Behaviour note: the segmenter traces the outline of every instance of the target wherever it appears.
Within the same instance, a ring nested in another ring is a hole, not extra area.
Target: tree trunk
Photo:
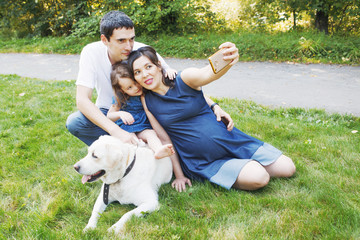
[[[328,29],[329,25],[329,17],[327,13],[326,13],[322,10],[317,10],[315,20],[315,28],[321,32],[325,32],[325,34],[327,34],[329,33]]]

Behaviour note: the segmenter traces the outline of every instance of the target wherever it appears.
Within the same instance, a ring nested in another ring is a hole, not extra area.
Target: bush
[[[99,24],[101,19],[101,17],[95,14],[92,14],[91,16],[84,18],[81,19],[74,24],[72,28],[72,33],[70,37],[80,38],[85,37],[94,38],[100,36]]]
[[[46,0],[31,0],[27,1],[9,0],[0,2],[0,26],[1,32],[13,35],[17,37],[34,36],[59,36],[70,35],[73,25],[76,21],[87,17],[91,12],[89,8],[88,1],[78,0],[54,0],[50,1]]]
[[[140,1],[126,0],[121,2],[117,7],[113,4],[108,4],[106,9],[102,9],[102,12],[106,12],[114,9],[118,9],[126,13],[133,21],[135,25],[137,35],[157,35],[163,33],[174,35],[181,35],[184,33],[195,33],[199,31],[207,31],[211,29],[215,29],[222,21],[217,20],[214,13],[210,12],[210,7],[208,2],[204,0],[148,0]]]
[[[83,0],[55,0],[51,1],[45,0],[36,0],[25,1],[9,0],[0,3],[0,31],[2,35],[11,35],[16,37],[49,36],[65,36],[72,35],[75,37],[93,37],[99,35],[99,22],[101,17],[107,12],[113,10],[119,10],[124,12],[131,17],[134,22],[138,35],[145,34],[154,34],[163,33],[172,34],[193,33],[200,31],[207,31],[212,29],[221,30],[224,26],[223,21],[217,19],[214,13],[211,12],[209,3],[205,0],[144,0],[140,1],[128,0],[105,0],[101,1]]]

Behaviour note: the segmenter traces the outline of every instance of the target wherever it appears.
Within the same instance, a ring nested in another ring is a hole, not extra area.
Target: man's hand
[[[172,182],[171,186],[177,190],[179,192],[186,191],[186,184],[188,184],[190,188],[192,186],[191,181],[191,180],[185,177],[181,177],[183,178],[177,178]]]
[[[173,80],[175,77],[177,73],[177,71],[175,69],[169,68],[166,70],[165,77],[167,77],[171,80]]]
[[[116,124],[116,127],[112,129],[109,133],[112,136],[119,138],[122,142],[131,144],[136,145],[137,145],[139,141],[136,135],[130,133],[123,130],[118,126]]]
[[[234,127],[234,123],[230,115],[222,109],[219,105],[215,105],[213,108],[214,114],[216,115],[217,119],[218,122],[223,121],[226,126],[228,131],[232,131],[233,127]]]

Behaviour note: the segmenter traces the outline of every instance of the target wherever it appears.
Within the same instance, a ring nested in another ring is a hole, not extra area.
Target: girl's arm
[[[227,50],[224,51],[224,60],[231,60],[231,63],[218,73],[216,75],[213,71],[210,64],[200,69],[196,68],[187,68],[181,72],[181,77],[184,82],[193,89],[200,90],[201,87],[210,83],[218,79],[226,73],[234,64],[238,62],[239,57],[238,53],[238,49],[236,47],[234,43],[227,42],[220,45],[219,48],[223,48]]]
[[[135,120],[134,120],[133,116],[129,112],[123,111],[119,111],[120,109],[118,105],[114,104],[113,103],[109,110],[107,114],[107,117],[114,122],[115,122],[120,119],[122,120],[124,124],[129,125],[133,124]]]
[[[172,186],[174,188],[179,192],[185,191],[186,189],[186,184],[187,184],[191,187],[192,185],[190,179],[189,179],[184,175],[180,165],[179,159],[177,153],[171,155],[170,158],[172,162],[173,170],[176,179],[173,181]],[[155,131],[163,144],[172,144],[170,137],[168,135],[164,129],[159,123],[157,120],[148,109],[146,105],[145,99],[142,95],[141,99],[145,112],[150,122],[152,127]]]
[[[120,120],[120,116],[116,113],[119,112],[120,108],[119,109],[118,105],[114,104],[112,104],[107,114],[107,117],[114,122],[116,122],[119,118]]]

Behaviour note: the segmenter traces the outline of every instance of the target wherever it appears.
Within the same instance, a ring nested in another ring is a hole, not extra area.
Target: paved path
[[[257,103],[268,106],[281,107],[289,107],[316,108],[323,109],[331,113],[352,114],[356,116],[360,116],[360,66],[349,66],[314,64],[299,64],[256,62],[240,62],[235,65],[226,75],[219,80],[204,87],[204,92],[208,95],[218,97],[226,97],[252,100]],[[76,79],[78,68],[79,55],[28,54],[0,54],[0,74],[16,74],[21,76],[51,80],[71,80]],[[207,65],[207,60],[196,60],[167,58],[166,60],[169,65],[178,70],[193,66],[201,67]]]

